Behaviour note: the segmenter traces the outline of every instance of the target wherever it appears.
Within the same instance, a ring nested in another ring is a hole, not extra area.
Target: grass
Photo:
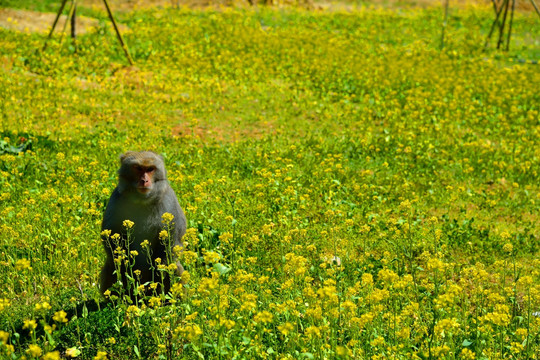
[[[124,35],[137,66],[128,68],[103,12],[88,10],[103,21],[98,31],[78,37],[77,49],[66,39],[54,38],[42,54],[44,35],[0,30],[0,153],[0,302],[0,356],[4,358],[157,359],[232,358],[487,359],[534,359],[540,352],[539,192],[539,65],[517,61],[538,59],[538,22],[534,13],[516,13],[512,52],[481,51],[492,16],[490,8],[470,7],[452,9],[445,50],[440,51],[441,8],[401,9],[359,8],[352,12],[321,12],[284,8],[201,10],[160,8],[118,13],[118,20],[130,28]],[[104,303],[96,286],[104,255],[99,235],[102,212],[115,185],[118,156],[126,150],[151,149],[164,155],[170,180],[187,215],[189,227],[182,261],[189,274],[186,297],[181,291],[136,305],[120,299]]]

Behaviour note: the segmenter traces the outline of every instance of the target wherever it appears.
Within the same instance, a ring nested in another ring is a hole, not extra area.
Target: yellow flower
[[[47,333],[52,334],[52,333],[56,328],[56,324],[51,325],[45,324],[44,327],[44,329]]]
[[[315,337],[320,338],[321,334],[320,329],[320,327],[315,326],[311,326],[307,328],[306,328],[305,332],[306,336],[311,337],[309,338]]]
[[[153,308],[159,307],[161,304],[161,298],[157,297],[153,297],[149,299],[149,306]]]
[[[27,354],[33,357],[37,357],[41,356],[42,352],[42,350],[39,346],[31,343],[26,351]]]
[[[133,305],[131,305],[127,308],[126,312],[128,316],[129,316],[133,315],[138,316],[140,312],[140,310],[137,306]]]
[[[103,351],[98,351],[96,355],[93,359],[94,360],[107,360],[107,352]]]
[[[59,322],[65,323],[68,321],[66,317],[67,313],[65,311],[61,310],[54,314],[53,319],[54,321]]]
[[[182,254],[183,250],[183,247],[179,245],[175,245],[173,248],[173,252],[176,257],[178,257]]]
[[[408,328],[403,328],[397,332],[397,336],[401,339],[406,340],[410,338],[410,329]]]
[[[159,234],[159,236],[160,240],[164,240],[168,239],[169,235],[167,231],[166,230],[162,230]]]
[[[66,356],[73,358],[74,358],[80,355],[81,353],[82,352],[75,347],[73,347],[71,348],[66,349]]]
[[[36,321],[34,320],[24,320],[23,327],[23,329],[28,329],[32,330],[36,329],[37,325]]]
[[[392,270],[384,268],[379,271],[378,276],[379,280],[383,282],[388,285],[391,285],[399,280],[399,275],[398,275],[393,271]]]
[[[368,286],[373,285],[373,281],[374,282],[372,274],[368,273],[363,273],[361,279],[363,287],[364,286]]]
[[[448,345],[444,344],[445,345],[438,346],[433,348],[433,354],[438,358],[442,358],[451,351]]]
[[[189,323],[183,326],[180,326],[174,330],[174,334],[176,338],[180,337],[188,339],[190,341],[192,341],[199,337],[199,336],[203,334],[202,330],[198,325]]]
[[[526,287],[530,287],[534,282],[532,276],[527,275],[522,277],[517,281],[517,284]]]
[[[38,311],[42,310],[47,310],[51,309],[51,305],[47,302],[46,301],[42,303],[37,303],[35,306],[35,310]]]
[[[184,271],[181,276],[181,281],[185,284],[189,283],[191,276],[191,275],[188,271]]]
[[[166,224],[167,225],[171,223],[175,216],[170,213],[164,213],[162,216],[162,223]]]
[[[182,284],[183,283],[177,283],[173,284],[170,291],[176,297],[182,297],[182,296],[184,293],[184,288]]]
[[[432,258],[427,261],[427,269],[437,271],[437,270],[442,271],[444,268],[445,264],[440,260],[436,258]]]
[[[7,344],[9,336],[9,333],[4,331],[0,330],[0,343]]]
[[[487,314],[483,317],[481,319],[488,321],[496,325],[501,326],[506,326],[510,323],[511,317],[509,313],[509,306],[502,304],[497,304],[494,311]]]
[[[232,329],[236,323],[232,320],[224,318],[220,318],[220,322],[219,320],[220,325],[224,327],[228,330]]]
[[[506,243],[503,247],[503,251],[507,253],[511,253],[513,251],[513,247],[511,243]]]
[[[178,267],[177,267],[176,263],[172,263],[168,265],[167,268],[169,272],[173,272],[177,270]]]
[[[383,345],[385,342],[384,338],[381,336],[379,336],[371,341],[371,346],[376,347],[380,345]]]
[[[59,351],[52,351],[54,352],[49,352],[42,357],[42,360],[60,360],[60,355]]]
[[[344,346],[337,346],[336,349],[336,354],[339,356],[344,357],[351,356],[353,355],[351,351]]]
[[[273,318],[273,314],[267,311],[263,311],[258,313],[254,316],[254,321],[258,323],[261,323],[266,324],[272,322]]]
[[[30,260],[26,259],[20,259],[15,262],[15,269],[19,271],[29,269],[27,270],[32,270]]]
[[[124,220],[123,222],[123,226],[127,229],[131,229],[134,225],[134,222],[129,220]]]
[[[356,310],[357,306],[352,301],[348,300],[346,300],[341,304],[342,308],[349,312],[354,313]]]
[[[438,321],[436,325],[434,330],[437,335],[443,338],[447,335],[451,335],[456,331],[459,329],[460,325],[457,321],[456,319],[443,319],[439,321]]]
[[[212,251],[206,251],[205,249],[203,256],[204,261],[208,264],[216,263],[219,261],[220,257],[221,256],[217,253]]]
[[[246,293],[242,295],[241,300],[241,304],[242,304],[240,308],[241,311],[251,311],[255,309],[257,305],[256,301],[257,299],[257,294],[252,294]]]
[[[198,255],[196,252],[190,251],[183,251],[181,257],[180,257],[182,264],[189,265],[193,264],[197,261]]]
[[[11,305],[10,300],[6,298],[0,298],[0,311],[2,311]]]
[[[280,332],[284,335],[286,336],[294,330],[294,326],[292,323],[288,322],[285,323],[277,327]]]

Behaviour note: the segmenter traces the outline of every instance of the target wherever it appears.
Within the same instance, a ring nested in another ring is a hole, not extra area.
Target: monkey
[[[163,158],[154,152],[150,151],[135,152],[129,151],[120,156],[120,167],[118,171],[118,183],[107,204],[101,227],[101,235],[106,254],[106,259],[100,274],[100,290],[103,295],[111,288],[111,293],[119,294],[112,287],[120,278],[124,293],[135,299],[133,286],[128,286],[128,277],[138,280],[138,285],[151,283],[163,283],[163,288],[157,287],[158,292],[169,293],[171,283],[166,271],[156,271],[158,265],[169,265],[169,261],[176,263],[176,275],[181,276],[184,269],[177,259],[171,256],[174,247],[181,246],[175,250],[183,248],[182,238],[186,231],[187,221],[176,195],[168,181]],[[168,225],[161,220],[164,213],[173,214],[173,219]],[[169,244],[165,245],[159,234],[164,230],[168,231]],[[121,253],[125,254],[123,260],[115,262]],[[148,288],[142,295],[150,295]]]

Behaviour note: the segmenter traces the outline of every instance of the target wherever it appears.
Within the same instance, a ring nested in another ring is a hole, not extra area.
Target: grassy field
[[[464,6],[451,8],[445,48],[440,50],[441,7],[409,8],[359,6],[352,12],[272,8],[203,10],[152,8],[116,13],[136,65],[129,68],[102,9],[81,7],[79,13],[100,19],[99,29],[79,37],[76,48],[68,38],[54,37],[42,53],[45,34],[0,30],[0,355],[0,359],[389,359],[538,359],[540,355],[540,145],[540,66],[530,61],[540,58],[540,22],[534,12],[515,13],[511,52],[481,51],[493,17],[490,7]],[[140,149],[151,149],[164,155],[170,180],[187,215],[189,227],[182,261],[187,270],[187,295],[180,290],[136,305],[120,298],[105,303],[96,286],[105,254],[100,241],[100,222],[108,199],[115,186],[120,153]],[[16,2],[27,9],[52,11],[58,2]]]

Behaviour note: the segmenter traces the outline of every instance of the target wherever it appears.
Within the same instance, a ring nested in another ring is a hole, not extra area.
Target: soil
[[[219,8],[224,6],[249,7],[251,1],[255,4],[267,2],[272,3],[276,0],[108,0],[109,5],[113,11],[129,11],[153,7]],[[57,14],[51,13],[42,13],[26,10],[18,10],[6,8],[0,8],[0,27],[26,32],[39,32],[48,33]],[[304,7],[320,10],[335,11],[351,11],[355,6],[349,1],[333,0],[278,0],[281,3],[294,2],[304,4]],[[432,0],[371,0],[364,3],[377,6],[394,7],[420,7],[433,6],[436,2]],[[82,16],[77,16],[77,34],[83,34],[98,27],[98,20]],[[104,8],[104,0],[79,0],[78,5],[93,8]],[[468,3],[480,3],[489,4],[490,0],[450,0],[450,6],[461,6]],[[520,10],[534,11],[530,0],[516,0],[516,8]],[[64,28],[67,16],[62,15],[56,28],[57,32]],[[69,32],[69,23],[65,29]],[[441,5],[446,0],[440,0]]]
[[[36,32],[49,33],[56,16],[54,13],[42,13],[33,11],[16,9],[0,8],[0,27],[6,28],[12,30],[16,30],[24,32]],[[77,33],[83,34],[98,27],[98,20],[82,16],[77,16]],[[56,27],[56,31],[60,31],[64,26],[67,19],[67,15],[62,15]],[[66,30],[69,31],[69,23]]]

